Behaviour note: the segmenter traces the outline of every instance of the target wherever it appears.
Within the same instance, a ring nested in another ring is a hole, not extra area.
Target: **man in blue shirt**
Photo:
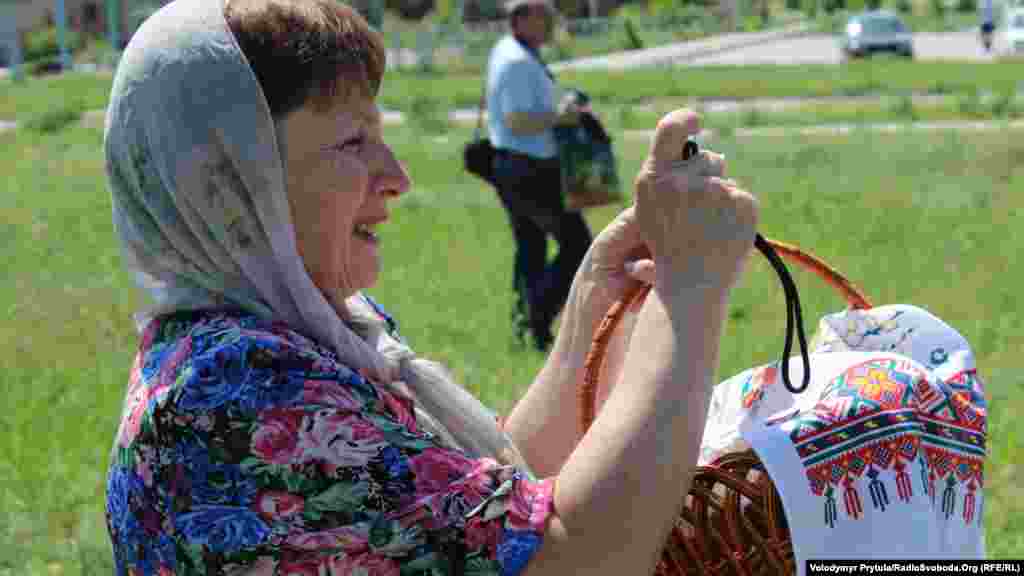
[[[593,239],[581,213],[565,211],[560,166],[553,130],[556,125],[575,124],[579,119],[579,111],[569,102],[559,106],[553,76],[540,58],[539,48],[551,38],[557,11],[548,0],[512,0],[504,6],[509,19],[510,32],[495,45],[489,57],[487,88],[488,129],[490,140],[497,150],[494,169],[497,190],[508,215],[516,244],[514,286],[518,297],[516,327],[521,337],[528,329],[537,348],[545,351],[553,340],[551,325],[565,303],[574,275]],[[547,238],[550,234],[558,243],[558,255],[551,264],[547,263]]]
[[[992,0],[983,0],[981,8],[982,16],[982,20],[980,28],[982,41],[984,47],[986,51],[990,51],[992,44],[992,38],[995,28],[993,10],[993,4]]]

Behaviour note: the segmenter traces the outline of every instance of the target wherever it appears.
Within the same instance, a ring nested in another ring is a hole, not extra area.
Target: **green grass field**
[[[747,107],[734,111],[705,112],[705,127],[722,131],[737,129],[776,126],[791,127],[841,123],[848,124],[928,122],[1015,120],[1024,117],[1024,98],[1012,98],[998,97],[983,99],[973,94],[938,97],[935,101],[916,102],[908,96],[873,98],[860,100],[807,102],[784,108],[769,110]],[[680,100],[670,98],[652,102],[643,107],[632,107],[627,105],[611,106],[599,109],[599,113],[611,123],[625,129],[645,130],[656,124],[659,117],[683,104]]]
[[[635,103],[666,97],[691,99],[796,97],[879,94],[935,93],[939,94],[984,91],[1013,94],[1020,81],[1020,62],[1000,61],[988,63],[908,61],[879,59],[846,63],[842,65],[662,67],[624,71],[564,71],[557,74],[559,84],[584,90],[598,103]],[[413,95],[428,94],[439,102],[458,107],[472,107],[478,104],[482,81],[478,75],[439,73],[396,73],[386,80],[381,95],[381,102],[390,107],[406,110]]]
[[[582,88],[601,107],[671,100],[733,99],[877,95],[897,99],[909,94],[946,94],[955,99],[968,99],[979,93],[990,92],[1005,98],[1017,94],[1020,81],[1020,61],[1000,61],[989,63],[957,62],[907,62],[891,59],[852,62],[839,66],[736,66],[640,69],[628,71],[567,71],[557,74],[561,86]],[[20,84],[0,80],[0,120],[27,119],[63,108],[75,110],[101,109],[106,106],[112,79],[110,75],[84,74],[67,74],[36,79]],[[478,75],[453,72],[388,72],[378,101],[386,108],[407,111],[428,101],[438,109],[477,107],[483,79]]]
[[[118,261],[102,167],[101,131],[71,126],[52,135],[20,130],[0,135],[0,201],[0,306],[7,320],[0,324],[0,390],[0,576],[111,574],[110,553],[102,517],[106,463],[136,342],[130,315],[139,301]],[[1016,468],[1024,453],[1011,415],[1024,408],[1024,364],[1018,352],[1024,347],[1024,299],[1016,272],[1024,231],[1024,201],[1018,193],[1024,178],[1024,144],[1015,133],[854,136],[725,140],[712,144],[730,158],[730,173],[759,194],[763,207],[761,232],[815,251],[857,282],[878,303],[911,303],[927,308],[959,329],[973,345],[991,400],[990,445],[985,512],[990,557],[1024,558],[1024,483]],[[495,194],[461,171],[459,149],[470,133],[461,129],[440,140],[405,128],[389,128],[390,140],[415,177],[414,191],[397,202],[392,221],[383,228],[385,271],[379,286],[370,291],[397,316],[408,339],[422,353],[440,360],[492,406],[505,412],[541,366],[541,355],[515,347],[510,331],[512,238]],[[719,374],[723,378],[750,366],[778,358],[785,327],[784,296],[769,266],[756,256],[733,300]],[[842,303],[813,277],[796,271],[809,335],[822,314],[842,308]],[[624,181],[630,181],[645,151],[644,145],[618,140]],[[616,213],[613,207],[587,213],[595,232]]]

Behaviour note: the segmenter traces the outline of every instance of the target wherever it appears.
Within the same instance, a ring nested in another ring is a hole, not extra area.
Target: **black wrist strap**
[[[787,310],[787,323],[781,370],[784,384],[788,391],[795,394],[802,392],[807,388],[810,378],[810,364],[805,333],[803,328],[802,311],[796,286],[789,272],[784,263],[773,248],[761,234],[757,233],[755,237],[755,247],[764,255],[775,270],[783,286],[785,294]],[[801,348],[801,357],[803,364],[803,377],[802,386],[797,390],[789,380],[789,359],[791,354],[794,328]]]
[[[762,253],[772,266],[780,279],[785,294],[787,311],[787,321],[784,348],[781,360],[782,379],[787,390],[792,393],[797,394],[806,390],[810,380],[810,363],[802,316],[802,311],[796,286],[785,264],[775,250],[761,234],[757,233],[755,237],[755,247]],[[789,360],[792,350],[794,329],[799,341],[803,366],[802,386],[798,389],[793,386],[789,377]],[[683,159],[686,160],[698,154],[699,148],[696,142],[690,138],[684,146]]]

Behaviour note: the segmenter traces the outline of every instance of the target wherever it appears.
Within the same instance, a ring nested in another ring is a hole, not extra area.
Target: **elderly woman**
[[[637,181],[636,204],[601,232],[576,275],[562,328],[547,363],[503,424],[435,364],[416,356],[397,334],[394,319],[360,291],[374,284],[381,269],[378,226],[389,219],[389,202],[410,190],[410,179],[384,141],[374,100],[384,69],[382,38],[344,4],[331,0],[176,0],[145,21],[126,49],[114,82],[104,138],[115,223],[128,265],[154,303],[138,316],[141,338],[111,459],[107,488],[107,522],[119,574],[616,574],[649,572],[694,471],[728,295],[752,246],[758,203],[721,176],[722,158],[709,154],[678,163],[683,141],[699,128],[695,116],[681,110],[664,119]],[[577,445],[575,387],[597,323],[612,301],[642,280],[655,286],[635,318],[638,346],[621,345],[609,358],[601,416]]]

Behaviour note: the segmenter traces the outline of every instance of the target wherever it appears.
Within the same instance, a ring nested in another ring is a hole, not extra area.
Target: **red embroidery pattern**
[[[985,452],[986,412],[982,385],[974,371],[966,371],[939,383],[929,380],[927,374],[909,362],[890,359],[873,359],[852,367],[831,382],[813,409],[795,418],[791,423],[790,436],[804,465],[812,493],[825,497],[825,523],[832,527],[838,518],[835,494],[837,488],[842,488],[843,508],[848,518],[859,519],[864,515],[864,505],[855,483],[866,475],[872,506],[882,512],[892,503],[882,474],[890,470],[895,474],[896,498],[903,502],[911,501],[914,489],[910,473],[915,459],[920,467],[922,490],[936,502],[936,482],[945,483],[941,505],[947,519],[955,512],[958,488],[965,486],[967,490],[961,507],[963,522],[982,521],[976,510],[979,489],[983,487],[983,467]]]
[[[774,384],[778,376],[778,369],[775,364],[771,365],[763,366],[752,371],[747,379],[742,386],[741,391],[742,404],[745,409],[750,409],[763,398],[766,388]]]

